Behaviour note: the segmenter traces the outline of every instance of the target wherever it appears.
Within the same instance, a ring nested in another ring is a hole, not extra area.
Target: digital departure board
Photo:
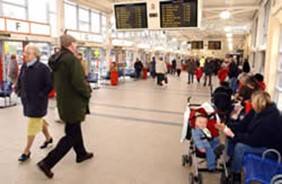
[[[221,41],[209,41],[208,44],[208,49],[211,50],[221,50]]]
[[[204,49],[204,42],[202,41],[192,41],[191,46],[191,48],[196,50],[197,49]]]
[[[178,28],[193,27],[197,27],[198,25],[198,0],[175,0],[171,1],[166,1],[160,2],[160,23],[161,28]]]
[[[146,3],[136,3],[134,4],[120,4],[114,5],[115,12],[116,28],[119,29],[141,29],[148,28],[147,10],[147,6]]]

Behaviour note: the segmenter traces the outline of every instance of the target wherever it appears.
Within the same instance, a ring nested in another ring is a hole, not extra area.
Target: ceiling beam
[[[257,6],[249,5],[245,6],[241,5],[243,6],[220,6],[216,7],[218,6],[212,7],[205,7],[204,5],[203,10],[204,11],[217,11],[232,10],[240,9],[249,10],[257,10],[261,7]]]

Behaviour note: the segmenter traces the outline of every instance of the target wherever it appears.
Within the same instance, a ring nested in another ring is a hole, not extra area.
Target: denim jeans
[[[235,173],[239,174],[241,171],[242,166],[243,164],[243,160],[244,154],[249,153],[257,154],[261,155],[267,148],[259,147],[252,147],[242,143],[237,143],[235,147],[233,156],[231,169],[233,173]]]
[[[211,170],[216,168],[216,156],[214,152],[214,151],[220,144],[219,138],[215,138],[210,141],[209,140],[209,144],[205,144],[206,156],[207,161],[208,165],[208,169]]]

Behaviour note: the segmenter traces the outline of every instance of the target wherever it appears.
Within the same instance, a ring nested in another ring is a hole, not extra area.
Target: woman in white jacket
[[[157,84],[161,86],[163,85],[162,82],[164,79],[166,84],[168,82],[166,77],[165,75],[167,72],[167,66],[164,60],[163,61],[163,57],[160,57],[158,61],[156,62],[156,66],[157,80]]]

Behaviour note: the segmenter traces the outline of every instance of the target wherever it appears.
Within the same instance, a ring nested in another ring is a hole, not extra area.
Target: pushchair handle
[[[282,182],[282,174],[278,174],[280,175],[275,175],[271,180],[271,184],[281,184]]]
[[[268,153],[275,153],[276,154],[278,159],[277,160],[278,163],[281,163],[281,155],[277,150],[273,149],[268,149],[265,151],[264,152],[262,156],[262,159],[266,159],[265,158]]]

